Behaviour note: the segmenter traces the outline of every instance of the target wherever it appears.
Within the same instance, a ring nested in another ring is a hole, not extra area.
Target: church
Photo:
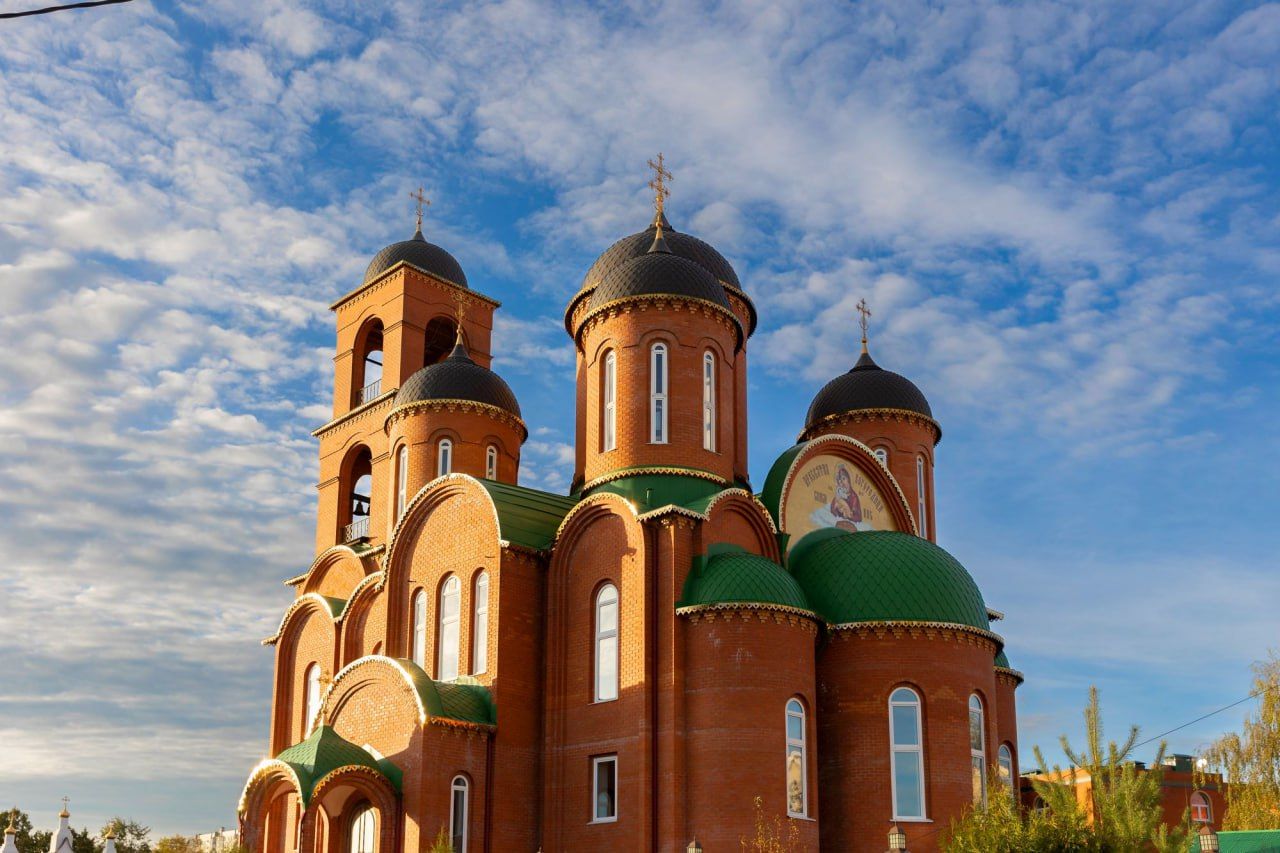
[[[332,304],[337,329],[332,420],[318,429],[319,473],[315,555],[306,571],[286,581],[296,594],[274,632],[275,675],[267,758],[250,772],[238,805],[242,841],[252,853],[417,853],[444,839],[456,853],[741,850],[761,818],[799,851],[936,850],[952,819],[989,797],[1011,795],[1018,772],[1015,692],[1023,677],[1011,667],[983,596],[965,567],[935,543],[935,449],[943,434],[926,397],[912,381],[875,363],[867,345],[865,302],[862,353],[810,401],[796,399],[797,438],[755,482],[748,471],[748,343],[759,321],[749,288],[718,250],[667,220],[667,173],[659,157],[654,167],[655,213],[647,228],[618,240],[596,259],[564,312],[564,327],[576,350],[575,462],[569,495],[519,486],[521,450],[530,428],[509,385],[492,370],[495,299],[472,287],[454,255],[423,238],[420,195],[417,233],[376,253],[358,286]]]

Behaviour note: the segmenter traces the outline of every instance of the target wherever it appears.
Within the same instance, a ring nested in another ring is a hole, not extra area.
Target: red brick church
[[[809,851],[882,851],[895,823],[912,851],[934,850],[950,821],[1018,772],[1014,692],[1022,677],[1009,666],[982,595],[967,571],[935,543],[934,460],[941,429],[916,384],[875,364],[864,343],[860,359],[817,393],[792,445],[753,488],[747,466],[747,346],[758,320],[748,289],[718,250],[667,222],[660,165],[656,216],[647,229],[614,242],[592,265],[564,315],[576,352],[576,463],[568,496],[518,486],[521,450],[529,430],[513,391],[491,368],[494,299],[471,288],[456,258],[418,233],[377,253],[358,286],[332,305],[337,325],[333,418],[314,433],[321,447],[316,555],[307,570],[287,582],[297,593],[270,639],[276,658],[269,756],[250,773],[239,804],[242,838],[253,853],[417,853],[445,834],[458,853],[521,853],[573,851],[736,851],[754,834],[758,808]]]

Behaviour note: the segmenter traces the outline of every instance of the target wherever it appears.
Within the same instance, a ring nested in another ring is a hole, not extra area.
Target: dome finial
[[[869,354],[868,345],[868,336],[869,318],[873,315],[864,297],[857,304],[856,309],[860,315],[859,324],[862,332],[861,343],[861,352],[865,355]]]
[[[18,810],[15,808],[10,811],[8,825],[5,831],[5,835],[13,835],[17,833],[16,822],[16,818]]]
[[[415,239],[424,239],[422,235],[422,230],[424,207],[430,207],[431,201],[425,197],[423,186],[420,186],[415,193],[410,193],[408,196],[416,201],[416,226]]]
[[[654,202],[655,212],[654,223],[660,229],[664,214],[665,200],[670,194],[668,183],[674,179],[671,172],[665,168],[663,155],[660,151],[655,162],[652,158],[646,163],[654,173],[654,177],[648,182],[648,186],[654,190],[655,195]]]
[[[450,354],[450,358],[458,357],[469,358],[469,353],[465,345],[463,327],[466,316],[466,300],[459,295],[455,297],[454,311],[456,322],[456,331],[455,344],[453,350]]]

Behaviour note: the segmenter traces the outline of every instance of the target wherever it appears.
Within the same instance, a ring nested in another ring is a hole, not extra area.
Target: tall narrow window
[[[888,450],[884,447],[875,447],[873,453],[881,465],[887,466],[888,458]]]
[[[440,681],[455,681],[459,674],[459,657],[461,584],[457,576],[450,576],[445,582],[441,591],[439,626],[439,641],[440,645],[438,675]]]
[[[498,452],[495,446],[489,445],[486,450],[486,469],[485,478],[492,480],[497,479],[498,457]]]
[[[928,538],[928,520],[927,516],[925,460],[923,456],[917,456],[917,486],[918,504],[917,509],[919,530],[921,537]]]
[[[978,804],[986,804],[986,764],[984,744],[984,714],[981,699],[976,695],[971,695],[969,702],[969,738],[971,753],[971,772],[973,803]]]
[[[668,352],[666,344],[659,343],[652,345],[650,370],[651,386],[651,410],[650,415],[651,435],[650,439],[651,443],[663,444],[668,442]]]
[[[365,805],[354,817],[351,824],[349,853],[374,853],[375,845],[375,816],[372,808]]]
[[[786,786],[787,810],[789,815],[804,817],[807,813],[807,767],[805,743],[805,715],[803,706],[799,700],[793,698],[786,703],[785,713],[786,735]]]
[[[616,799],[617,777],[617,755],[610,755],[592,759],[593,793],[592,822],[611,822],[617,820],[617,803]]]
[[[616,354],[613,350],[605,355],[603,371],[603,413],[602,436],[602,451],[610,451],[616,448],[616,393],[617,365]]]
[[[1207,796],[1203,792],[1196,791],[1191,794],[1190,803],[1190,810],[1191,820],[1195,823],[1206,824],[1212,822],[1211,804]]]
[[[472,659],[473,674],[479,674],[487,672],[487,646],[489,601],[489,577],[486,571],[482,571],[476,579],[474,597],[474,617],[472,623],[473,640]]]
[[[437,476],[443,476],[450,473],[452,468],[452,452],[453,446],[451,440],[446,438],[439,441],[438,446],[437,471]]]
[[[615,700],[618,695],[618,609],[619,598],[616,588],[612,585],[607,585],[599,591],[596,601],[595,618],[595,701],[599,702]]]
[[[412,661],[425,670],[425,659],[427,632],[427,598],[425,590],[419,589],[414,595],[412,603]]]
[[[1013,784],[1013,765],[1011,749],[1007,744],[1001,744],[998,751],[998,772],[1001,783],[1005,786],[1007,793],[1017,799]]]
[[[402,516],[407,503],[408,448],[403,445],[397,450],[396,461],[396,482],[397,486],[396,505],[396,520]]]
[[[466,853],[468,840],[468,780],[462,776],[458,776],[453,779],[451,787],[452,795],[450,821],[450,834],[453,853]]]
[[[900,820],[921,820],[925,818],[924,784],[921,712],[919,695],[907,688],[897,688],[890,696],[889,718],[892,768],[891,779],[894,818]]]
[[[708,351],[704,354],[703,365],[703,433],[704,449],[711,451],[716,451],[716,398],[715,359],[713,353]]]
[[[317,663],[312,663],[307,669],[305,675],[305,701],[303,725],[304,733],[309,735],[314,729],[319,712],[322,695],[321,686],[321,666]]]

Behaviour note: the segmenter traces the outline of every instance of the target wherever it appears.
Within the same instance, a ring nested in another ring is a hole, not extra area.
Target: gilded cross
[[[655,191],[655,210],[659,220],[663,214],[665,199],[671,194],[667,185],[673,178],[672,173],[665,168],[663,155],[660,151],[656,160],[650,159],[647,164],[654,172],[654,176],[647,185]]]
[[[415,193],[408,194],[410,198],[416,200],[416,220],[417,230],[421,231],[423,219],[424,206],[429,207],[431,203],[429,199],[426,198],[422,187],[420,186]]]
[[[862,348],[863,352],[867,352],[869,318],[873,315],[867,304],[865,298],[861,298],[856,308],[860,316],[859,324],[862,332]]]

